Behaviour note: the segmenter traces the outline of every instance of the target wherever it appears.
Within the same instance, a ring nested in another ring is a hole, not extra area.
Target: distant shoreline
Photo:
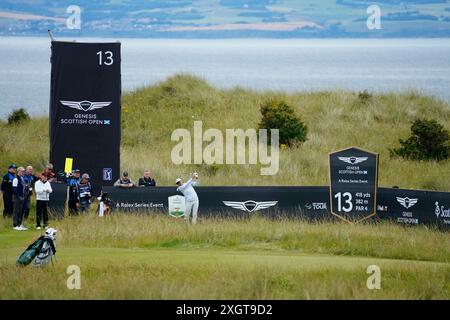
[[[203,78],[217,87],[227,89],[235,87],[245,88],[253,91],[310,92],[345,90],[357,92],[366,90],[375,93],[418,91],[422,95],[450,101],[450,59],[450,38],[404,39],[225,39],[177,40],[173,39],[103,38],[64,38],[55,36],[57,40],[86,42],[95,41],[121,41],[122,89],[124,93],[160,82],[175,74],[182,73],[192,74]],[[50,89],[50,65],[51,45],[48,35],[44,37],[0,37],[0,94],[4,98],[0,102],[0,115],[3,119],[11,110],[23,107],[28,108],[32,115],[47,114]]]
[[[94,39],[99,40],[103,39],[112,40],[122,39],[135,40],[184,40],[188,41],[193,40],[215,40],[219,41],[224,40],[276,40],[285,41],[306,40],[319,41],[342,40],[387,40],[385,41],[394,40],[445,40],[450,41],[450,35],[446,36],[437,36],[433,37],[427,36],[419,37],[421,36],[401,37],[397,36],[387,37],[374,37],[376,36],[366,37],[361,36],[359,37],[352,36],[346,37],[267,37],[242,36],[218,37],[209,37],[205,36],[195,37],[188,36],[180,37],[168,36],[164,37],[150,36],[146,37],[129,35],[122,35],[114,38],[112,35],[96,35],[88,36],[72,35],[65,33],[61,34],[55,33],[56,40],[61,39]],[[47,33],[31,34],[0,34],[0,38],[45,38],[50,39]]]

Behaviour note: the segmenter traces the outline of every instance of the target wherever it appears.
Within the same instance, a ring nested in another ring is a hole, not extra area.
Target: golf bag
[[[52,228],[49,228],[44,235],[43,235],[30,245],[27,248],[19,257],[16,264],[20,266],[25,266],[29,265],[33,261],[34,266],[45,266],[51,261],[53,256],[56,252],[55,244],[56,236],[56,230]]]
[[[52,259],[56,252],[55,244],[54,241],[47,236],[43,236],[46,240],[43,245],[40,251],[33,261],[33,265],[37,267],[45,266],[52,262]]]

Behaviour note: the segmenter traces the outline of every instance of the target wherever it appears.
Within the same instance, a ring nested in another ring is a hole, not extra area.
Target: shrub
[[[438,161],[448,159],[450,156],[450,136],[447,130],[435,120],[418,119],[411,125],[411,136],[406,140],[401,139],[399,140],[401,147],[391,150],[391,154],[400,156],[406,159],[415,160],[436,160]]]
[[[8,116],[8,123],[9,125],[18,124],[25,122],[31,119],[30,118],[30,117],[26,110],[24,108],[20,108],[20,109],[13,110]]]
[[[371,100],[373,96],[367,90],[363,90],[365,91],[359,92],[358,96],[358,100],[363,104],[367,104]]]
[[[298,116],[295,115],[293,108],[283,101],[271,99],[261,105],[260,110],[262,115],[262,119],[259,125],[259,129],[279,129],[279,140],[280,144],[284,144],[290,146],[295,142],[305,142],[307,139],[307,127]]]

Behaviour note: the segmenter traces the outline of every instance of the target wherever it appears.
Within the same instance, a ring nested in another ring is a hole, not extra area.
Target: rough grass
[[[8,220],[0,222],[0,298],[51,299],[87,299],[252,299],[450,299],[450,239],[447,233],[422,227],[408,228],[388,223],[352,225],[341,223],[322,223],[312,224],[297,220],[273,220],[257,217],[246,220],[203,219],[197,226],[186,225],[183,220],[161,215],[140,216],[119,214],[103,219],[92,214],[53,222],[53,227],[59,229],[57,261],[55,266],[40,270],[31,267],[17,268],[14,263],[21,251],[39,235],[39,231],[16,232],[12,230]],[[375,264],[382,269],[382,290],[369,290],[366,286],[368,266]],[[79,265],[82,273],[82,290],[68,290],[66,268],[70,265]]]
[[[202,185],[328,185],[328,163],[327,156],[329,152],[353,145],[380,153],[379,186],[397,186],[408,188],[450,191],[450,161],[436,162],[416,162],[390,157],[388,149],[398,146],[398,138],[408,138],[411,124],[418,117],[438,120],[445,128],[450,129],[450,107],[448,103],[412,92],[400,94],[374,94],[371,98],[363,100],[358,97],[358,93],[343,91],[286,94],[282,92],[260,92],[239,88],[223,90],[216,88],[199,78],[184,74],[178,74],[156,85],[124,94],[122,102],[122,169],[130,172],[132,178],[137,179],[145,168],[149,168],[160,185],[173,185],[173,178],[197,170],[202,176]],[[169,156],[176,143],[170,140],[171,132],[177,128],[186,128],[193,132],[193,120],[203,120],[203,129],[216,128],[221,130],[237,128],[256,128],[261,116],[259,110],[260,103],[272,97],[283,97],[303,119],[309,128],[308,141],[303,145],[293,148],[282,148],[280,156],[280,170],[275,176],[260,176],[260,166],[238,165],[219,165],[214,167],[203,165],[174,165]],[[0,167],[5,168],[11,161],[22,165],[31,164],[40,169],[48,157],[48,119],[40,118],[18,126],[9,126],[4,122],[0,122]]]
[[[13,231],[9,220],[0,220],[0,299],[16,298],[43,299],[149,299],[369,299],[450,299],[450,239],[447,233],[421,226],[409,228],[389,223],[349,225],[342,223],[308,223],[297,220],[270,220],[257,217],[247,220],[200,219],[198,226],[188,226],[182,221],[159,215],[144,216],[119,214],[102,219],[91,215],[52,222],[59,231],[57,262],[55,266],[40,270],[31,267],[17,268],[14,264],[18,256],[40,233],[35,230],[20,232]],[[412,121],[419,117],[436,119],[448,129],[450,125],[450,107],[448,103],[414,93],[394,94],[377,94],[362,102],[357,93],[341,91],[287,94],[280,92],[259,92],[238,88],[220,90],[194,76],[179,74],[148,88],[143,88],[124,95],[122,105],[122,169],[128,170],[133,178],[137,178],[145,167],[151,169],[159,185],[173,185],[173,177],[195,171],[200,172],[203,185],[324,185],[328,183],[327,155],[331,151],[354,145],[380,153],[380,185],[433,190],[450,191],[450,161],[436,162],[415,162],[389,157],[389,149],[398,145],[398,138],[407,138]],[[192,128],[194,120],[203,120],[203,129],[256,128],[260,119],[259,104],[270,97],[283,97],[303,119],[309,128],[308,141],[299,147],[281,149],[279,173],[274,176],[261,176],[258,166],[235,165],[231,166],[173,165],[169,156],[175,143],[170,141],[171,132],[177,128]],[[0,122],[0,167],[4,168],[11,162],[21,165],[31,164],[39,171],[48,160],[48,118],[36,118],[22,125],[8,126],[4,121]],[[382,290],[370,290],[366,288],[367,267],[373,264],[380,266],[382,274]],[[70,265],[79,265],[82,273],[82,290],[68,290],[66,268]]]

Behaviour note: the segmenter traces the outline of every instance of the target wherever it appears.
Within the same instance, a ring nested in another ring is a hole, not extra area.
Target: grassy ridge
[[[341,223],[329,223],[311,224],[296,220],[275,221],[257,217],[246,221],[206,219],[193,228],[182,221],[166,216],[133,216],[118,215],[101,219],[93,215],[66,219],[52,224],[60,231],[56,266],[39,271],[32,267],[16,268],[14,262],[20,252],[38,235],[38,231],[15,233],[5,221],[0,223],[0,277],[0,298],[87,298],[94,299],[103,298],[210,299],[215,298],[238,299],[320,299],[347,299],[351,298],[370,299],[450,299],[450,241],[448,234],[422,227],[407,228],[387,223],[377,225],[365,224],[354,226]],[[367,266],[377,264],[382,271],[382,289],[373,291],[366,288]],[[79,265],[82,272],[82,290],[68,290],[66,268],[70,265]]]
[[[248,220],[201,219],[197,226],[188,226],[183,221],[164,216],[116,215],[102,219],[91,215],[50,222],[59,230],[57,265],[37,271],[33,267],[19,268],[14,266],[17,257],[40,232],[35,230],[24,232],[13,231],[9,220],[0,220],[0,299],[10,298],[101,299],[105,298],[208,299],[320,299],[450,299],[450,240],[448,234],[422,226],[407,228],[389,223],[349,225],[340,222],[311,224],[296,220],[270,220],[255,216]],[[450,127],[450,104],[413,93],[375,95],[364,103],[355,93],[339,91],[327,92],[286,94],[279,92],[259,92],[238,88],[223,90],[211,86],[201,79],[187,75],[176,75],[158,84],[123,95],[122,108],[122,169],[126,169],[136,179],[144,168],[150,168],[160,185],[172,185],[175,176],[199,170],[204,185],[324,185],[328,183],[327,153],[353,144],[380,153],[380,185],[450,191],[450,162],[415,162],[389,157],[388,149],[398,145],[398,138],[408,137],[411,122],[419,117],[438,119],[446,128]],[[309,127],[308,141],[301,146],[280,150],[280,172],[274,176],[261,176],[258,166],[239,165],[210,167],[205,165],[173,165],[169,156],[175,143],[170,140],[171,132],[178,127],[192,130],[193,120],[203,120],[203,129],[256,128],[260,119],[259,104],[270,97],[281,97],[291,104]],[[17,127],[0,122],[0,166],[5,168],[11,161],[21,165],[31,164],[39,170],[48,159],[48,120],[40,117]],[[82,290],[68,290],[66,268],[74,264],[80,266],[82,273]],[[380,266],[382,274],[382,290],[368,290],[366,268],[373,264]]]
[[[327,156],[329,152],[353,145],[380,153],[380,185],[433,190],[450,191],[449,175],[450,161],[439,162],[419,162],[407,161],[400,158],[390,158],[388,149],[398,146],[398,138],[407,138],[412,121],[420,117],[436,119],[448,129],[450,128],[450,107],[448,103],[414,93],[396,94],[376,94],[366,102],[362,101],[356,93],[342,91],[286,94],[281,92],[260,92],[239,88],[224,90],[216,88],[199,78],[183,74],[179,74],[153,86],[140,89],[124,95],[122,105],[122,169],[128,170],[133,178],[139,178],[144,168],[150,168],[160,185],[173,185],[173,177],[197,170],[203,175],[203,185],[328,185],[328,169]],[[170,140],[171,132],[177,128],[186,128],[193,133],[193,120],[203,120],[203,130],[210,128],[226,129],[241,128],[256,128],[260,119],[259,106],[261,102],[272,97],[283,97],[304,120],[309,128],[308,141],[300,147],[280,150],[280,171],[274,176],[260,176],[260,166],[236,165],[218,165],[215,169],[205,165],[173,165],[170,157],[171,151],[176,143]],[[4,168],[11,162],[22,164],[32,164],[39,168],[48,160],[48,119],[34,119],[26,124],[12,127],[0,122],[0,153],[0,166]]]

